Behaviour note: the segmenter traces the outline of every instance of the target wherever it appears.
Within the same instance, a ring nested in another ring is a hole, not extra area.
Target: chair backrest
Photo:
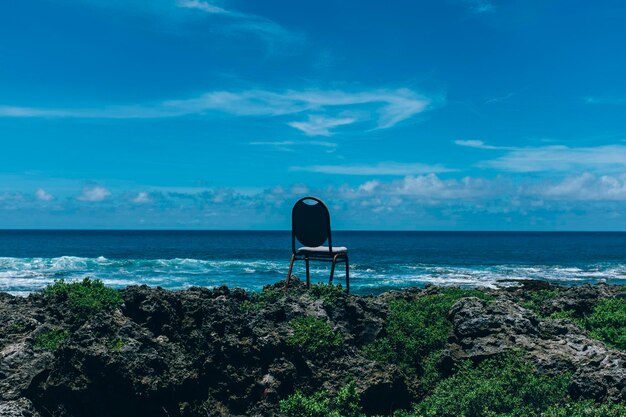
[[[329,251],[332,251],[332,244],[330,222],[330,215],[327,207],[321,200],[315,197],[308,196],[301,199],[296,202],[292,210],[292,247],[293,253],[296,253],[296,240],[305,246],[310,247],[315,247],[323,245],[328,240]]]

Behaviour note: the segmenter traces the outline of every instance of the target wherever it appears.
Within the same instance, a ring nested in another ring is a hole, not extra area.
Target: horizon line
[[[56,231],[61,232],[73,231],[84,232],[291,232],[291,229],[170,229],[166,228],[162,229],[142,229],[120,228],[92,228],[88,229],[82,228],[0,228],[0,232],[10,232],[45,231],[52,232]],[[457,230],[435,229],[406,230],[394,229],[333,229],[332,232],[364,232],[416,233],[626,233],[626,230],[500,230],[478,229]]]

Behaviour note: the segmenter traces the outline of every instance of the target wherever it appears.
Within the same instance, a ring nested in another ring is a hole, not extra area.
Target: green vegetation
[[[467,290],[456,288],[445,288],[439,293],[422,297],[413,301],[401,300],[391,301],[389,305],[389,313],[386,331],[387,335],[364,347],[366,355],[375,360],[382,363],[392,362],[409,372],[418,371],[422,374],[427,366],[422,361],[429,355],[433,355],[445,345],[452,327],[447,317],[449,309],[460,299],[466,297],[476,297],[486,300],[492,300],[490,296],[478,290]],[[428,367],[433,371],[432,356]],[[429,377],[433,379],[435,375],[431,373]]]
[[[606,299],[599,302],[594,308],[591,314],[587,315],[581,320],[582,326],[588,330],[590,336],[603,341],[609,345],[622,350],[626,350],[626,299],[619,298],[613,299]]]
[[[54,298],[60,301],[67,301],[72,312],[77,319],[83,321],[104,310],[112,310],[121,306],[123,301],[119,293],[114,289],[105,286],[102,281],[86,278],[81,281],[67,283],[63,279],[55,281],[54,283],[43,290],[43,294],[47,297]]]
[[[318,299],[322,299],[325,304],[331,305],[336,303],[339,298],[345,294],[345,292],[343,288],[340,284],[336,285],[330,284],[326,284],[318,283],[320,284],[315,284],[310,287],[309,292],[314,298]]]
[[[126,344],[123,339],[119,338],[115,338],[115,339],[109,341],[107,345],[110,350],[114,352],[119,352]]]
[[[521,306],[525,308],[533,311],[539,314],[541,313],[541,306],[546,302],[555,298],[558,296],[558,290],[543,289],[541,290],[527,292],[528,298],[526,301],[520,303]]]
[[[428,416],[453,417],[460,416],[489,417],[538,416],[551,405],[558,404],[566,398],[569,377],[564,375],[553,377],[538,375],[531,365],[526,364],[519,355],[506,355],[501,357],[485,360],[475,367],[466,362],[460,365],[455,374],[439,383],[428,397],[415,406],[415,417]]]
[[[591,312],[584,314],[578,313],[573,310],[563,310],[554,312],[548,316],[553,319],[569,319],[581,327],[587,330],[590,337],[600,340],[611,346],[622,350],[626,350],[626,299],[622,298],[617,298],[613,299],[604,299],[600,301],[594,307]],[[524,307],[533,310],[541,316],[540,306],[547,301],[554,298],[558,295],[558,291],[554,290],[541,290],[530,293],[528,300],[519,304]]]
[[[14,323],[12,324],[6,328],[6,334],[18,334],[23,332],[26,330],[26,326],[22,323]]]
[[[611,403],[597,404],[590,400],[585,401],[580,401],[563,404],[550,407],[541,417],[622,417],[626,416],[626,404]]]
[[[319,391],[310,396],[305,396],[301,392],[297,392],[286,399],[280,401],[280,411],[287,417],[360,417],[364,415],[361,413],[360,400],[354,382],[350,382],[342,387],[333,398],[325,391]]]
[[[304,351],[310,353],[315,353],[335,348],[341,345],[343,341],[342,337],[334,332],[330,325],[325,321],[309,316],[303,316],[291,320],[290,324],[293,330],[293,335],[289,337],[288,344],[299,348]]]
[[[458,367],[455,374],[439,383],[429,396],[415,406],[413,411],[396,411],[394,417],[590,417],[611,417],[624,416],[626,409],[624,405],[607,403],[602,405],[597,405],[589,401],[566,403],[569,379],[567,375],[553,376],[541,375],[519,355],[512,354],[486,360],[477,365],[465,362]],[[280,411],[288,417],[363,417],[359,398],[354,383],[346,384],[333,398],[325,391],[319,391],[308,396],[298,392],[280,402]]]
[[[44,350],[53,351],[57,349],[69,336],[69,332],[66,330],[55,329],[57,330],[51,330],[41,334],[36,338],[34,345],[35,348]]]
[[[590,313],[581,315],[572,310],[563,310],[552,313],[548,318],[557,319],[567,319],[572,321],[582,328],[586,329],[590,337],[600,340],[617,349],[626,350],[626,299],[618,298],[612,299],[603,299],[594,307]]]
[[[275,302],[286,295],[285,290],[269,287],[264,289],[260,292],[256,292],[252,293],[249,300],[245,300],[241,305],[241,309],[245,311],[258,311],[266,306]]]

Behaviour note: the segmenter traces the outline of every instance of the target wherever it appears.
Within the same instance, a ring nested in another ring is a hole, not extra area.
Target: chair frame
[[[293,265],[296,260],[304,260],[306,267],[306,282],[307,288],[310,288],[310,278],[309,263],[311,260],[327,262],[331,262],[331,266],[329,284],[332,284],[335,270],[336,264],[341,263],[345,263],[346,281],[346,289],[349,294],[350,289],[349,278],[349,262],[347,249],[345,252],[333,253],[332,248],[332,239],[330,223],[330,214],[328,209],[324,202],[318,198],[310,196],[302,198],[295,203],[292,212],[292,253],[285,288],[287,291],[292,274]],[[295,211],[299,204],[307,200],[312,200],[323,206],[327,228],[327,239],[329,250],[328,252],[311,252],[305,253],[299,252],[296,248],[296,239],[297,241],[295,222]]]

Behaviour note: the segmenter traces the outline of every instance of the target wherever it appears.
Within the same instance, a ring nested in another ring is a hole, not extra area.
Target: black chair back
[[[310,247],[322,246],[328,240],[329,250],[332,251],[332,245],[329,210],[323,202],[318,198],[309,196],[301,199],[296,202],[292,210],[292,248],[294,255],[296,252],[296,240],[305,246]]]

